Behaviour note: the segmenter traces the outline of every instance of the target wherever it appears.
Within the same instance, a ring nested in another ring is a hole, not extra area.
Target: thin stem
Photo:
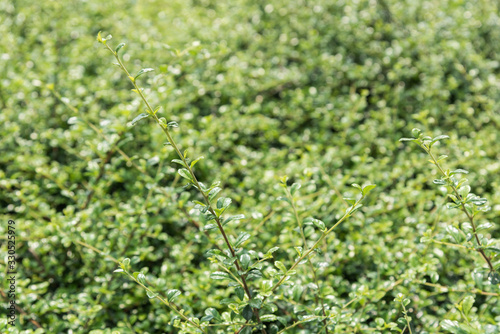
[[[458,199],[460,199],[460,205],[463,212],[465,213],[471,224],[475,238],[479,247],[477,250],[481,255],[487,263],[490,269],[490,271],[494,271],[494,268],[490,260],[486,255],[481,247],[482,245],[476,231],[476,228],[474,220],[474,216],[469,213],[466,208],[463,200],[454,184],[450,183],[448,184],[452,189]],[[443,169],[437,160],[432,153],[430,147],[428,147],[424,144],[421,144],[422,148],[426,151],[433,161],[433,162],[437,167],[443,176],[447,176],[446,172]]]
[[[407,321],[407,325],[409,330],[409,333],[412,334],[411,326],[410,324],[410,320],[408,316],[407,315],[407,311],[403,303],[402,305],[403,307],[405,320]]]
[[[452,292],[463,293],[482,294],[480,295],[491,296],[500,297],[500,293],[488,292],[477,289],[468,290],[456,289],[441,285],[420,281],[416,281],[416,283],[427,286],[432,287],[443,290],[442,293]]]
[[[126,270],[122,271],[140,286],[147,291],[152,295],[156,295],[155,298],[159,300],[175,313],[184,320],[200,330],[204,333],[206,333],[203,328],[195,323],[178,310],[170,303],[164,299],[158,294],[153,291],[139,281],[132,275]]]
[[[137,92],[145,104],[149,115],[154,118],[157,124],[160,126],[167,137],[168,141],[174,149],[184,164],[184,166],[191,176],[193,185],[198,189],[204,200],[209,211],[215,218],[219,230],[232,256],[236,259],[234,263],[238,271],[243,271],[236,256],[236,253],[229,240],[220,220],[211,204],[207,194],[203,191],[201,186],[187,160],[181,152],[178,146],[171,135],[168,127],[163,124],[158,117],[140,88],[137,84],[135,79],[131,75],[124,65],[117,53],[106,44],[103,45],[112,53],[117,61],[119,66],[125,73],[134,87],[136,92]],[[245,278],[245,275],[240,275],[244,290],[250,301],[252,296]],[[258,310],[254,308],[253,311],[259,323],[261,323]],[[261,333],[266,334],[264,327]]]
[[[292,265],[278,282],[272,287],[271,292],[273,292],[284,282],[286,278],[290,276],[288,273],[296,268],[299,264],[303,260],[310,255],[326,237],[331,231],[344,221],[354,212],[356,208],[364,197],[365,196],[361,196],[355,203],[332,227],[322,234],[322,236],[314,243],[312,247],[296,260],[296,262]],[[264,302],[265,300],[267,298],[264,298]]]
[[[317,306],[320,303],[323,315],[325,317],[323,320],[325,332],[327,334],[329,333],[327,325],[328,325],[326,317],[326,313],[324,305],[324,301],[322,296],[320,286],[318,282],[316,274],[316,270],[313,265],[310,257],[308,255],[308,260],[311,270],[313,278],[314,283],[318,288],[320,293],[317,295],[315,295],[315,302]],[[290,192],[289,188],[285,185],[285,189],[287,196],[290,201],[296,220],[299,226],[300,232],[302,239],[304,249],[307,249],[307,244],[303,228],[302,220],[299,217],[292,194]]]

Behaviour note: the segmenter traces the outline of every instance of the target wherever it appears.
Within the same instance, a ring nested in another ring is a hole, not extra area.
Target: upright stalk
[[[307,243],[304,232],[303,227],[302,221],[299,216],[293,197],[285,183],[285,191],[287,196],[290,201],[295,218],[299,227],[304,249],[307,249]],[[315,295],[315,299],[316,305],[320,304],[322,309],[323,317],[323,322],[326,334],[329,334],[328,327],[328,323],[326,317],[326,313],[324,305],[324,301],[320,291],[319,295]],[[312,274],[314,283],[318,288],[321,291],[318,280],[317,279],[316,270],[313,265],[310,257],[308,255],[308,260]]]
[[[138,94],[146,106],[148,115],[153,118],[165,134],[171,146],[172,146],[191,176],[193,184],[199,191],[202,196],[208,210],[214,217],[218,228],[231,254],[235,259],[234,263],[238,272],[242,272],[242,268],[239,262],[234,249],[230,242],[220,219],[217,215],[207,195],[203,190],[196,176],[184,155],[181,152],[178,146],[174,140],[166,124],[162,122],[138,85],[135,78],[130,73],[124,65],[117,52],[101,39],[100,41],[114,56],[117,61],[120,68],[127,76],[134,87],[134,91]],[[252,300],[252,295],[246,281],[246,274],[241,274],[240,276],[244,291],[248,298]],[[258,309],[253,308],[253,312],[257,320],[261,325],[261,322]],[[262,326],[262,333],[267,334],[264,328]]]
[[[476,249],[481,255],[488,265],[490,271],[494,271],[494,268],[488,256],[484,253],[481,242],[477,234],[476,230],[476,226],[474,220],[474,216],[469,213],[466,209],[464,199],[460,195],[457,188],[453,183],[449,183],[449,185],[452,189],[455,195],[460,201],[461,210],[465,213],[472,227],[473,234],[479,247]],[[444,176],[448,176],[444,170],[441,166],[438,161],[432,153],[430,148],[422,144],[422,147],[428,154],[440,172]]]

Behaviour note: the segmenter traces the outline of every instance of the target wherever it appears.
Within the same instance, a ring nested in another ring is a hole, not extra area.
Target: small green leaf
[[[486,222],[481,224],[476,227],[476,232],[478,232],[482,230],[488,229],[494,226],[494,224],[490,222]]]
[[[278,261],[274,261],[276,262],[274,263],[277,268],[284,274],[288,271],[287,270],[285,266],[282,262]]]
[[[458,190],[459,195],[463,198],[466,198],[469,193],[470,193],[471,189],[472,188],[468,185],[461,186]]]
[[[155,70],[151,68],[143,68],[145,69],[141,69],[134,78],[134,80],[135,80],[140,76],[145,73],[147,73]]]
[[[234,247],[238,247],[244,242],[250,238],[250,234],[245,232],[241,232],[237,238],[234,244]]]
[[[200,320],[203,321],[209,321],[213,319],[216,319],[216,321],[221,321],[221,317],[219,313],[216,309],[212,308],[209,308],[205,310],[205,316]]]
[[[156,298],[158,295],[159,294],[148,290],[146,292],[148,297],[151,299]]]
[[[145,275],[141,272],[137,275],[137,279],[141,284],[145,285],[146,283],[146,279]]]
[[[136,117],[130,122],[130,126],[134,126],[136,123],[145,118],[147,118],[150,116],[146,113],[142,113]]]
[[[435,272],[434,272],[430,274],[431,281],[434,283],[437,283],[439,279],[439,274]]]
[[[485,198],[474,197],[467,201],[473,203],[478,206],[482,206],[486,204],[487,203],[487,199]]]
[[[246,254],[242,254],[240,257],[240,262],[243,268],[243,270],[246,270],[248,268],[250,261],[251,260],[250,255]]]
[[[345,201],[352,206],[353,205],[356,203],[356,199],[352,198],[343,198],[344,200]]]
[[[193,180],[192,181],[192,177],[191,175],[187,169],[186,169],[183,168],[178,170],[178,174],[184,178],[192,182]]]
[[[266,252],[266,256],[272,256],[272,254],[278,250],[279,250],[279,247],[273,247]]]
[[[250,326],[246,326],[238,333],[241,334],[251,334],[252,332],[252,327]]]
[[[211,320],[215,318],[211,315],[206,315],[204,316],[199,320],[202,322],[210,321]]]
[[[217,208],[219,209],[226,208],[231,204],[232,200],[230,198],[222,197],[218,199],[217,204]]]
[[[431,144],[433,144],[438,141],[441,140],[451,138],[447,135],[440,135],[435,137],[434,137],[431,142]]]
[[[172,289],[168,291],[166,296],[169,303],[173,301],[176,297],[177,297],[182,293],[178,290],[176,289]]]
[[[485,250],[488,250],[494,252],[498,254],[500,254],[500,248],[496,247],[485,247]]]
[[[488,274],[488,282],[489,280],[490,284],[495,285],[500,283],[500,274],[499,274],[496,272],[490,271]]]
[[[262,305],[262,301],[261,299],[253,298],[249,301],[249,305],[253,308],[260,309]]]
[[[376,187],[376,185],[374,185],[370,184],[372,185],[368,185],[364,187],[363,186],[362,192],[363,196],[366,196],[370,191]]]
[[[322,231],[325,231],[326,230],[325,223],[322,221],[317,219],[313,219],[312,222],[314,225]]]
[[[347,212],[350,216],[351,215],[363,206],[362,204],[358,204],[354,206],[352,206],[346,209],[346,214]]]
[[[415,138],[400,138],[399,141],[402,142],[409,141],[416,142]]]
[[[122,263],[124,267],[125,270],[130,264],[130,259],[128,258],[124,258],[126,259],[123,259]]]
[[[301,296],[302,296],[303,290],[304,290],[302,286],[298,284],[297,284],[293,287],[292,292],[292,296],[293,300],[297,302],[299,301]]]
[[[195,164],[202,159],[204,159],[204,157],[202,156],[200,157],[195,160],[191,162],[190,166],[191,168],[194,167]]]
[[[470,173],[466,170],[462,169],[457,169],[453,171],[450,174],[450,176],[456,174],[466,174]]]
[[[473,296],[468,296],[466,297],[465,297],[462,303],[462,309],[465,315],[467,316],[472,308],[475,301]]]
[[[291,195],[293,196],[296,192],[297,191],[301,188],[301,185],[299,183],[296,183],[292,184],[290,191]]]
[[[242,301],[243,301],[245,297],[245,293],[243,288],[241,287],[237,287],[235,290],[235,292],[238,298]]]
[[[438,162],[447,158],[449,156],[445,155],[442,155],[438,157],[437,160]]]
[[[412,134],[415,138],[419,138],[420,135],[422,131],[420,129],[416,128],[415,128],[413,129],[412,130]]]
[[[182,166],[186,167],[187,168],[186,164],[181,160],[179,159],[173,159],[172,162],[179,164]]]
[[[238,214],[240,215],[231,216],[225,219],[222,223],[223,226],[234,220],[240,220],[245,218],[246,217],[242,214]]]
[[[269,315],[264,315],[260,316],[261,321],[266,322],[268,322],[277,320],[277,316],[276,315],[268,314]]]
[[[298,254],[299,258],[302,254],[303,248],[299,246],[295,247],[294,248]]]
[[[242,312],[242,314],[243,318],[248,321],[250,321],[252,319],[253,315],[252,307],[250,305],[246,305]]]
[[[351,185],[351,186],[358,189],[362,192],[362,187],[358,184],[354,183],[352,184]]]
[[[118,53],[121,49],[122,48],[126,45],[125,43],[121,43],[116,47],[115,52],[116,53]]]
[[[283,201],[287,202],[291,204],[291,203],[288,197],[282,196],[280,196],[276,199],[279,201]]]
[[[464,241],[464,237],[462,233],[458,229],[453,226],[449,225],[446,229],[449,235],[453,238],[455,242],[459,244]]]
[[[224,272],[217,271],[212,273],[211,272],[210,278],[216,280],[220,280],[231,279],[228,273]]]
[[[218,227],[216,224],[208,224],[204,226],[204,230],[207,230],[205,231],[209,230],[214,229]]]
[[[121,269],[117,269],[112,272],[119,273],[124,272],[124,270],[120,268]]]
[[[210,189],[209,196],[209,201],[212,201],[222,189],[220,187],[216,187],[211,190]]]
[[[170,128],[178,128],[179,126],[177,122],[173,121],[170,122],[166,125]]]

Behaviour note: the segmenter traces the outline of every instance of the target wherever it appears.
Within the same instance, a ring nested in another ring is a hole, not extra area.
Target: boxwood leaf
[[[245,215],[241,214],[238,215],[232,216],[231,216],[225,219],[222,224],[225,225],[231,221],[236,220],[240,220],[245,218]]]
[[[176,297],[177,297],[182,293],[178,290],[176,289],[172,289],[168,291],[166,296],[169,303],[173,301]]]
[[[474,302],[475,301],[473,296],[468,296],[466,297],[465,297],[462,303],[462,310],[466,316],[469,314],[471,309],[472,309]]]
[[[192,182],[192,177],[188,170],[183,168],[178,170],[179,175],[188,180]]]
[[[153,71],[155,70],[151,68],[143,68],[145,69],[141,69],[134,78],[134,80],[136,79],[143,74],[146,73]]]
[[[365,197],[370,191],[376,187],[376,185],[371,184],[369,185],[368,185],[364,187],[363,186],[362,193]]]
[[[179,159],[173,159],[172,162],[179,164],[187,168],[186,164],[181,160]]]
[[[212,273],[211,272],[210,278],[216,280],[220,280],[231,279],[229,274],[225,272],[217,271]]]
[[[277,319],[276,315],[270,314],[266,315],[264,315],[260,316],[261,321],[266,322],[268,322],[277,320]]]
[[[227,208],[231,203],[233,201],[230,198],[222,197],[218,199],[217,204],[217,209]]]
[[[279,261],[275,261],[275,263],[274,263],[277,268],[281,270],[280,271],[283,273],[286,273],[287,271],[287,270],[284,264],[283,263]]]
[[[146,279],[145,275],[141,272],[137,275],[136,279],[142,284],[145,285],[146,283]]]
[[[147,292],[147,296],[151,299],[156,298],[158,295],[159,294],[148,290],[145,292]]]
[[[191,162],[190,167],[192,168],[196,163],[202,159],[204,159],[204,156],[202,156],[200,157],[195,160]]]
[[[250,305],[246,305],[242,312],[242,314],[243,318],[248,321],[250,321],[252,319],[253,315],[252,307]]]
[[[222,189],[219,187],[214,187],[211,191],[210,189],[209,196],[209,201],[212,201]]]
[[[150,116],[146,113],[141,113],[141,114],[134,118],[130,123],[131,126],[133,126],[138,122],[143,119],[148,117]]]
[[[122,48],[126,45],[125,43],[121,43],[116,47],[115,52],[116,53],[118,53],[121,49]]]
[[[234,247],[238,247],[244,242],[250,238],[250,234],[245,232],[241,232],[238,236],[234,244]]]
[[[302,187],[301,186],[299,183],[293,183],[290,190],[291,195],[293,196],[296,192],[298,190]]]

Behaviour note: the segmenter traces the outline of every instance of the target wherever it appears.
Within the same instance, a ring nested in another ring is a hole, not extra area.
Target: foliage
[[[285,333],[387,333],[499,333],[500,317],[498,272],[499,148],[500,100],[498,75],[500,48],[498,4],[493,1],[249,1],[126,1],[119,5],[91,0],[83,2],[21,1],[1,3],[0,150],[0,203],[2,223],[14,218],[18,225],[18,322],[13,329],[0,318],[1,333],[104,333],[249,332]],[[427,129],[430,139],[416,132],[413,138],[430,156],[433,169],[422,162],[424,153],[398,141],[414,128]],[[100,39],[124,62],[117,68],[95,37],[101,31]],[[1,223],[0,238],[5,241],[7,224]],[[437,153],[449,155],[445,168]],[[459,176],[469,170],[467,185]],[[106,34],[120,36],[117,43]]]

